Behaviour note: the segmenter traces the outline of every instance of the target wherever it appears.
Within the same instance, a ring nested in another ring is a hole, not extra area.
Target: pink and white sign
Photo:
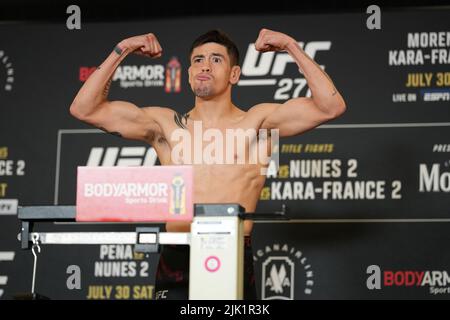
[[[193,216],[193,166],[156,166],[154,167],[78,167],[77,186],[76,220],[78,221],[153,222],[176,221],[191,221]]]

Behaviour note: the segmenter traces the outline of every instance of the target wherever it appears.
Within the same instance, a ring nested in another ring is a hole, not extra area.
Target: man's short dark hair
[[[227,50],[230,60],[231,66],[239,65],[239,53],[238,49],[236,45],[225,33],[220,30],[211,30],[206,33],[202,35],[195,39],[190,49],[189,56],[191,58],[192,53],[195,48],[204,44],[213,42],[224,46]]]

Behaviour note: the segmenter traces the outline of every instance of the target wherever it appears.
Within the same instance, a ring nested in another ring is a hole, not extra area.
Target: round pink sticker
[[[219,258],[215,256],[209,256],[205,261],[204,265],[206,269],[210,272],[214,272],[218,270],[220,268],[221,264]]]

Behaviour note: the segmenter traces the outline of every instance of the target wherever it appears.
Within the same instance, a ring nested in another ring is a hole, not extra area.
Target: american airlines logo
[[[307,83],[305,78],[278,78],[285,75],[286,66],[290,63],[296,64],[292,57],[287,52],[268,52],[262,53],[257,51],[253,43],[249,43],[242,67],[242,79],[238,83],[239,86],[276,86],[279,88],[275,91],[274,100],[285,100],[303,95],[310,96],[311,94],[309,89],[307,89]],[[329,51],[331,47],[331,41],[313,41],[306,44],[299,42],[300,47],[303,48],[306,54],[313,59],[319,51]],[[326,69],[322,64],[322,69]],[[247,79],[251,77],[253,79]],[[260,77],[257,79],[254,77]]]
[[[295,295],[295,284],[299,285],[298,278],[296,282],[296,275],[299,275],[299,271],[296,272],[296,266],[300,264],[303,268],[304,275],[299,278],[305,279],[303,293],[307,295],[311,295],[314,283],[313,278],[313,272],[310,264],[307,263],[307,259],[301,251],[287,245],[273,244],[257,251],[254,257],[254,261],[262,260],[261,296],[262,300],[293,300]]]
[[[273,299],[276,298],[280,299],[284,298],[293,299],[293,292],[294,270],[295,266],[291,259],[287,257],[269,257],[263,264],[263,274],[262,278],[263,280],[263,284],[266,288],[263,292],[264,294],[263,299],[269,299],[268,296]]]
[[[154,166],[157,160],[157,155],[154,148],[140,147],[93,147],[90,151],[86,166]]]
[[[15,256],[15,252],[13,251],[0,251],[0,262],[9,261],[13,261]],[[4,289],[3,286],[6,286],[8,281],[8,277],[5,275],[0,275],[0,298],[2,297],[4,293]]]

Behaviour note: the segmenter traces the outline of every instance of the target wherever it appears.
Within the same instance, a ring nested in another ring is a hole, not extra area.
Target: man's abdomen
[[[259,166],[253,165],[208,165],[206,166],[194,166],[194,203],[238,203],[244,207],[246,212],[254,212],[266,177],[260,174]],[[168,222],[166,226],[167,232],[190,232],[190,223],[182,222]],[[253,224],[251,221],[244,221],[244,234],[250,236]]]

